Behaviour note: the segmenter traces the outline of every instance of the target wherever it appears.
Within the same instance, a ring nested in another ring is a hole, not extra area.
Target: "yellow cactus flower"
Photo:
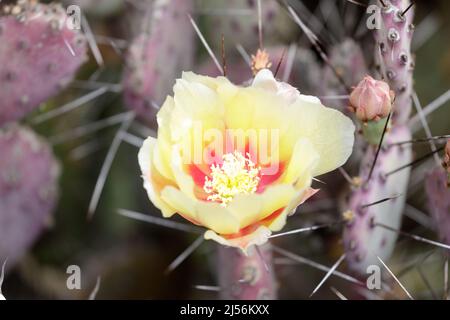
[[[313,177],[332,171],[345,163],[352,151],[354,139],[354,126],[351,120],[338,111],[322,105],[318,98],[301,94],[289,84],[277,81],[269,70],[263,69],[257,73],[251,85],[246,87],[234,85],[225,77],[213,78],[186,72],[176,82],[173,96],[168,96],[157,116],[159,126],[157,139],[148,137],[139,152],[139,163],[142,171],[145,188],[151,201],[167,219],[177,213],[192,223],[206,227],[205,238],[214,240],[224,245],[237,247],[246,252],[249,246],[263,244],[273,232],[279,231],[284,227],[287,218],[302,203],[317,191],[310,187]]]

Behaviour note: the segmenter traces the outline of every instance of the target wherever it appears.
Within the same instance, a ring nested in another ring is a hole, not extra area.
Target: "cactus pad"
[[[13,6],[9,14],[0,17],[0,99],[1,103],[0,110],[0,125],[9,122],[18,120],[56,93],[72,79],[77,69],[87,58],[86,53],[87,47],[83,36],[76,31],[69,29],[66,23],[67,15],[61,6],[55,4],[47,5],[24,1],[21,5]]]
[[[174,80],[181,75],[182,70],[189,70],[194,52],[194,46],[193,29],[188,18],[193,6],[192,1],[188,0],[159,0],[155,2],[152,14],[151,28],[150,32],[145,31],[137,36],[130,47],[127,58],[127,64],[123,79],[125,101],[128,107],[136,112],[141,118],[150,123],[154,120],[155,109],[152,104],[160,105],[171,90]]]
[[[12,124],[0,129],[0,187],[0,262],[8,258],[9,264],[14,264],[29,248],[49,223],[51,218],[51,214],[57,200],[57,182],[59,175],[59,166],[49,146],[29,129]]]
[[[389,258],[393,250],[397,237],[397,233],[375,225],[378,223],[399,230],[405,202],[405,197],[409,180],[410,168],[403,169],[391,176],[385,176],[385,174],[411,161],[412,155],[410,146],[392,146],[381,150],[374,168],[370,183],[364,184],[357,189],[352,191],[347,205],[345,209],[352,213],[352,218],[345,227],[343,237],[345,249],[347,253],[347,261],[351,269],[362,274],[366,272],[367,265],[379,265],[378,256],[384,260]],[[410,139],[410,131],[405,127],[395,127],[387,135],[385,139],[386,144]],[[366,181],[375,155],[376,147],[371,147],[363,158],[360,170],[362,181]],[[396,197],[397,198],[362,209],[362,206],[387,198]]]

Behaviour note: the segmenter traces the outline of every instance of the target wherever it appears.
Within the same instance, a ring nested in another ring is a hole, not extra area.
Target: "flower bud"
[[[394,97],[394,93],[386,82],[376,80],[369,76],[366,76],[357,86],[352,92],[350,96],[350,109],[355,112],[358,119],[364,122],[373,120],[377,121],[388,116],[391,111]]]
[[[264,69],[269,69],[272,65],[269,55],[266,50],[264,50],[258,49],[256,54],[251,56],[251,65],[254,76],[255,75],[260,71]]]

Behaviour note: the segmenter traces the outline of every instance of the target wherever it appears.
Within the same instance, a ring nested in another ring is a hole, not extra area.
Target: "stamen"
[[[206,198],[211,201],[220,201],[222,206],[226,206],[233,198],[236,194],[251,194],[255,192],[260,181],[260,177],[259,176],[260,170],[250,159],[250,155],[247,153],[245,157],[241,152],[236,151],[233,153],[228,153],[223,156],[223,163],[219,165],[212,164],[211,169],[211,178],[205,176],[204,191],[210,195]]]

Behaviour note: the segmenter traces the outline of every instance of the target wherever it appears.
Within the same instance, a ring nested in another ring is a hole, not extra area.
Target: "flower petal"
[[[153,159],[153,163],[159,172],[165,177],[170,180],[173,180],[174,178],[172,171],[170,167],[170,142],[171,144],[170,123],[171,115],[175,105],[172,97],[168,96],[159,111],[157,115],[158,129],[158,135],[157,144],[155,147]]]
[[[256,75],[253,81],[252,86],[253,87],[261,88],[265,90],[270,91],[276,94],[277,96],[282,97],[286,104],[290,104],[295,102],[300,96],[300,92],[294,87],[287,83],[277,81],[270,70],[266,69],[261,69]]]
[[[271,231],[267,227],[263,226],[259,226],[255,231],[249,234],[245,235],[241,237],[233,238],[227,238],[219,235],[213,231],[209,230],[204,234],[204,238],[208,240],[213,240],[221,244],[226,246],[235,247],[241,249],[244,254],[247,254],[247,250],[253,245],[261,245],[265,243],[271,235]]]
[[[192,199],[184,193],[178,189],[172,186],[167,186],[162,190],[161,195],[161,199],[164,201],[180,215],[186,219],[194,223],[198,224],[197,219],[195,204],[195,200]]]
[[[246,195],[244,194],[239,194],[234,196],[233,200],[228,204],[227,209],[232,212],[239,221],[240,228],[243,228],[255,222],[260,220],[263,214],[262,209],[263,204],[261,195],[255,194]]]
[[[192,176],[188,174],[185,170],[186,166],[183,162],[184,160],[180,153],[180,145],[176,144],[172,146],[171,159],[171,167],[177,184],[180,190],[189,196],[193,199],[195,199],[195,195],[194,188],[195,184]]]
[[[217,233],[222,234],[232,234],[238,232],[240,228],[239,224],[239,220],[226,208],[217,203],[213,202],[196,201],[196,215],[199,223]]]
[[[199,83],[209,87],[211,89],[216,91],[218,90],[220,86],[227,85],[234,85],[225,77],[212,77],[196,74],[192,72],[183,72],[182,75],[182,79],[187,81],[191,83]]]
[[[278,83],[269,69],[262,69],[256,74],[252,83],[252,87],[256,87],[271,91],[276,94],[278,90]]]
[[[165,186],[158,185],[157,181],[154,181],[153,178],[156,172],[152,172],[152,161],[153,151],[155,147],[156,143],[156,139],[149,137],[144,141],[143,145],[139,151],[138,155],[138,159],[142,174],[142,177],[144,181],[144,186],[150,199],[155,206],[162,211],[163,217],[171,217],[176,211],[164,202],[160,197],[159,193],[159,189],[161,189]]]
[[[283,211],[280,215],[279,215],[267,225],[271,231],[280,231],[284,227],[286,223],[287,217],[293,213],[295,209],[320,190],[308,188],[298,192],[297,196],[292,199],[289,205]]]
[[[281,179],[283,183],[297,183],[299,180],[304,181],[304,179],[309,179],[314,169],[320,160],[319,154],[316,151],[313,145],[309,140],[305,138],[300,138],[296,143],[293,150],[291,159],[290,159],[286,169]]]
[[[320,103],[310,99],[302,99],[291,105],[292,111],[290,119],[290,129],[287,135],[292,142],[296,141],[300,138],[307,138],[313,145],[320,158],[316,167],[313,172],[313,176],[324,174],[337,168],[343,165],[351,154],[353,147],[355,126],[351,120],[340,112],[334,109],[325,107]]]

